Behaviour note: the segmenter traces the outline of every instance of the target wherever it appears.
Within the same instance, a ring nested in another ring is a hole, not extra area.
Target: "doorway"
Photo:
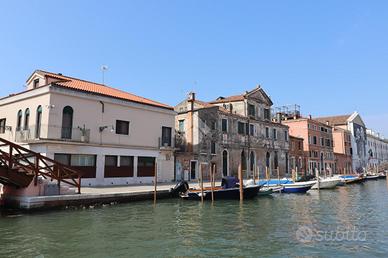
[[[197,175],[198,161],[194,160],[193,160],[191,161],[190,162],[190,179],[196,179]]]

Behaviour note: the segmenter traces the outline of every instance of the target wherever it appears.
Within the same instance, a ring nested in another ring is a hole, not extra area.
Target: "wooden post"
[[[280,186],[280,176],[279,167],[277,167],[276,169],[277,171],[278,183]]]
[[[155,158],[154,177],[154,204],[156,204],[157,194],[157,168],[158,170],[157,162],[156,158]]]
[[[242,167],[241,162],[238,168],[239,184],[240,200],[241,201],[243,201],[243,180],[242,171]]]
[[[316,170],[317,186],[317,189],[320,190],[320,180],[319,175],[319,171],[316,167],[315,171]]]
[[[269,175],[268,166],[266,166],[265,177],[266,175],[267,184],[269,187]]]
[[[295,175],[296,181],[298,178],[298,166],[296,166]]]
[[[211,182],[211,186],[212,202],[214,202],[214,190],[215,174],[216,166],[214,163],[213,166],[211,168],[211,177],[210,175]]]
[[[259,185],[260,183],[260,173],[259,168],[260,167],[256,166],[257,172],[257,179]]]
[[[292,171],[292,181],[295,182],[296,181],[295,170],[294,169],[290,170]]]
[[[205,201],[204,200],[204,196],[203,185],[203,164],[201,164],[200,167],[200,180],[201,196],[201,202]]]
[[[254,166],[253,171],[253,178],[254,186],[256,183],[256,174],[257,168],[258,167]]]

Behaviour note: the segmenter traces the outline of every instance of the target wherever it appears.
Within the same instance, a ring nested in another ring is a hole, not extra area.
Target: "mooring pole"
[[[211,168],[211,177],[210,175],[211,183],[211,192],[212,202],[214,202],[214,185],[216,165],[214,163],[213,166]]]
[[[242,169],[241,162],[238,168],[239,185],[240,199],[240,201],[243,201],[243,182]]]
[[[279,167],[277,167],[276,169],[277,171],[278,183],[280,186],[280,176]]]
[[[157,162],[156,158],[155,158],[154,177],[154,204],[156,204],[157,196],[157,168],[158,170]]]
[[[320,190],[320,180],[319,175],[319,171],[316,167],[315,172],[316,170],[317,184],[317,189]]]
[[[201,187],[200,185],[201,189],[201,202],[205,201],[204,200],[204,196],[203,185],[203,164],[201,164],[200,167],[200,181]]]

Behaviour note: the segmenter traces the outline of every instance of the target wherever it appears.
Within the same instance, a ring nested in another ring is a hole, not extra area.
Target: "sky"
[[[78,1],[66,0],[47,1],[43,0],[10,1],[0,0],[0,96],[23,91],[26,79],[36,68],[97,82],[102,82],[101,66],[106,64],[109,68],[105,75],[105,84],[174,106],[186,97],[188,91],[195,91],[199,99],[207,101],[223,96],[240,94],[259,85],[268,93],[276,106],[299,104],[304,115],[320,116],[348,114],[358,111],[368,127],[388,136],[388,1],[314,1],[206,0],[159,0],[155,1],[141,0]]]

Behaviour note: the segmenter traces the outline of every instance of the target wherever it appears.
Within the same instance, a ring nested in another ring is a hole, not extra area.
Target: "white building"
[[[175,113],[170,106],[100,84],[53,73],[37,70],[27,79],[27,90],[0,99],[0,137],[20,144],[34,151],[42,153],[49,157],[76,168],[83,173],[82,185],[118,185],[153,182],[155,159],[158,165],[158,181],[164,182],[174,180],[174,158],[173,154],[174,136],[174,121]]]
[[[367,129],[367,144],[368,162],[368,166],[370,167],[374,167],[382,164],[388,162],[388,141],[383,138],[380,134],[373,131],[369,129]]]

